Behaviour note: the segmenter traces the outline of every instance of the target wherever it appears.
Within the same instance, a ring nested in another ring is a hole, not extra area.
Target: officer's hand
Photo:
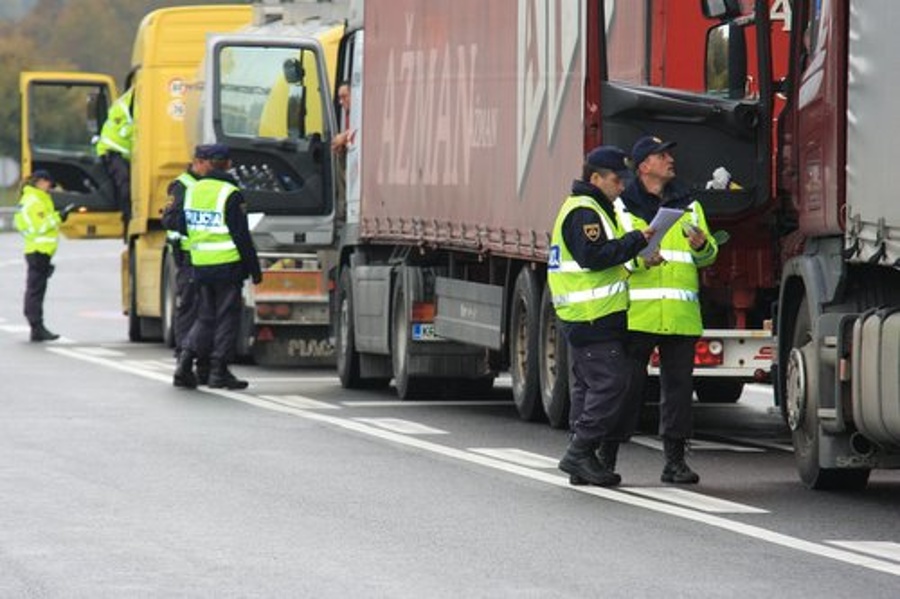
[[[647,267],[654,267],[661,264],[665,261],[660,252],[658,248],[653,254],[645,258],[644,257],[644,262]]]
[[[655,228],[651,227],[649,227],[641,231],[646,241],[648,241],[652,238],[655,233]]]

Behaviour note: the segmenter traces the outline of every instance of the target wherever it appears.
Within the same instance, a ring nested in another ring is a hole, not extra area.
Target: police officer
[[[125,225],[129,222],[131,214],[130,169],[134,129],[134,87],[129,87],[113,104],[109,110],[96,145],[96,152],[112,180],[117,203],[122,212]]]
[[[675,161],[670,151],[675,144],[648,135],[639,139],[633,146],[632,155],[636,176],[621,196],[620,222],[626,231],[643,227],[654,218],[660,206],[685,210],[683,216],[663,237],[660,244],[661,266],[652,269],[637,268],[630,278],[630,305],[628,317],[631,334],[630,352],[635,379],[631,387],[638,402],[646,379],[648,361],[655,346],[659,350],[661,395],[659,433],[664,443],[665,463],[661,478],[662,482],[688,484],[699,482],[699,477],[685,462],[686,441],[692,435],[693,360],[695,343],[703,329],[699,298],[699,269],[711,265],[716,259],[718,247],[708,228],[701,204],[692,199],[689,188],[675,179]]]
[[[65,221],[72,206],[68,206],[61,212],[56,211],[49,191],[55,184],[49,171],[40,169],[35,171],[23,182],[17,211],[14,217],[14,225],[24,238],[25,242],[24,252],[27,265],[27,275],[24,299],[24,314],[31,328],[30,339],[33,343],[59,339],[59,335],[52,332],[45,327],[43,317],[43,305],[48,281],[54,270],[51,260],[57,249],[60,224]]]
[[[168,190],[169,202],[164,210],[161,221],[167,232],[167,238],[176,267],[175,294],[175,309],[173,317],[173,330],[175,341],[175,354],[177,358],[185,348],[185,339],[197,317],[197,289],[190,260],[190,249],[187,235],[182,235],[179,231],[180,216],[182,215],[186,190],[191,187],[202,177],[209,173],[211,166],[210,157],[216,146],[202,145],[196,148],[193,160],[186,170],[170,183]],[[199,384],[207,384],[209,377],[209,363],[205,360],[198,360],[197,369],[197,380]]]
[[[616,218],[613,201],[625,187],[619,175],[627,170],[625,153],[615,146],[599,146],[586,155],[581,179],[573,182],[570,196],[563,202],[553,227],[548,265],[548,281],[554,306],[569,347],[571,366],[571,440],[558,468],[569,474],[571,484],[617,485],[622,478],[614,472],[615,456],[607,456],[601,461],[595,452],[604,447],[608,449],[624,438],[622,412],[626,401],[630,375],[625,346],[627,336],[628,272],[624,264],[632,261],[653,233],[652,228],[623,234]]]
[[[227,367],[232,359],[240,322],[242,284],[248,275],[256,285],[263,279],[256,251],[249,230],[244,199],[235,182],[226,171],[231,165],[227,146],[216,144],[198,149],[197,153],[210,156],[211,171],[186,190],[179,231],[188,236],[191,262],[198,290],[199,302],[197,318],[185,343],[185,350],[181,352],[173,379],[174,386],[196,388],[197,380],[193,372],[194,359],[210,358],[209,388],[244,389],[248,381],[237,379]]]

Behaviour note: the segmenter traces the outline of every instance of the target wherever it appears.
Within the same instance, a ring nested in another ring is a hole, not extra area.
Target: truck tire
[[[540,318],[539,353],[539,375],[543,410],[551,427],[559,429],[568,428],[569,411],[570,405],[568,391],[568,351],[567,344],[561,330],[552,304],[549,286],[545,286],[542,295]]]
[[[520,417],[527,421],[538,421],[544,417],[539,376],[538,346],[539,342],[541,292],[535,273],[528,267],[520,269],[512,294],[510,321],[509,348],[510,373],[512,381],[513,398]]]
[[[163,343],[166,347],[175,348],[175,336],[174,317],[176,305],[176,278],[177,268],[173,257],[171,253],[167,252],[163,262],[163,269],[161,285],[161,323]]]
[[[791,345],[791,350],[785,374],[787,409],[798,473],[801,480],[808,488],[820,490],[858,490],[866,487],[870,471],[866,469],[839,469],[821,468],[819,461],[820,428],[818,418],[818,393],[809,390],[809,377],[814,376],[816,344],[812,330],[813,317],[808,300],[804,297],[797,310]]]
[[[744,383],[736,380],[720,378],[695,378],[694,383],[694,389],[699,403],[735,403],[739,401],[743,391]]]
[[[417,399],[425,394],[426,381],[420,378],[409,375],[410,350],[410,315],[406,306],[405,295],[408,291],[404,289],[403,277],[397,277],[395,281],[391,306],[391,355],[394,379],[397,396],[401,401]]]
[[[342,387],[350,389],[357,389],[362,387],[360,374],[359,355],[355,348],[355,332],[353,322],[353,313],[354,309],[351,280],[349,266],[342,269],[338,284],[337,297],[338,312],[337,317],[336,362],[338,374]]]

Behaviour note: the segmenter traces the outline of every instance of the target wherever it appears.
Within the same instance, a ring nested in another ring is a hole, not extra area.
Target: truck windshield
[[[223,133],[229,137],[275,139],[303,139],[315,134],[326,136],[323,115],[322,88],[313,53],[295,48],[243,46],[223,46],[218,54],[217,75],[217,92]]]
[[[36,82],[29,87],[30,134],[33,150],[42,152],[91,155],[93,151],[93,142],[105,117],[109,100],[104,86],[88,83],[84,84],[62,85],[51,82],[47,84]]]

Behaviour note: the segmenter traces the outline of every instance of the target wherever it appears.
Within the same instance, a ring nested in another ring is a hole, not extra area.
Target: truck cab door
[[[732,14],[704,17],[699,2],[687,3],[671,0],[650,0],[646,2],[606,2],[601,14],[605,21],[595,71],[600,70],[599,98],[592,102],[600,105],[602,143],[618,145],[629,151],[637,139],[648,134],[679,144],[675,151],[677,177],[692,186],[707,215],[719,225],[738,222],[769,207],[771,198],[772,132],[768,6],[764,0],[757,0],[755,22],[749,15]],[[725,167],[736,186],[706,189],[718,167]],[[742,3],[724,2],[735,11]]]
[[[235,177],[247,202],[253,236],[260,250],[300,246],[306,249],[327,248],[333,244],[335,231],[335,169],[329,143],[336,131],[334,109],[331,99],[331,80],[322,45],[313,37],[277,37],[246,34],[214,36],[208,42],[203,86],[201,143],[219,142],[229,145],[233,166],[231,174]]]
[[[72,203],[76,207],[60,230],[69,238],[123,238],[122,213],[115,200],[113,184],[95,151],[94,144],[106,119],[107,112],[117,93],[114,80],[107,75],[87,73],[24,72],[20,75],[22,172],[25,176],[38,169],[47,169],[58,184],[49,192],[58,210]]]

